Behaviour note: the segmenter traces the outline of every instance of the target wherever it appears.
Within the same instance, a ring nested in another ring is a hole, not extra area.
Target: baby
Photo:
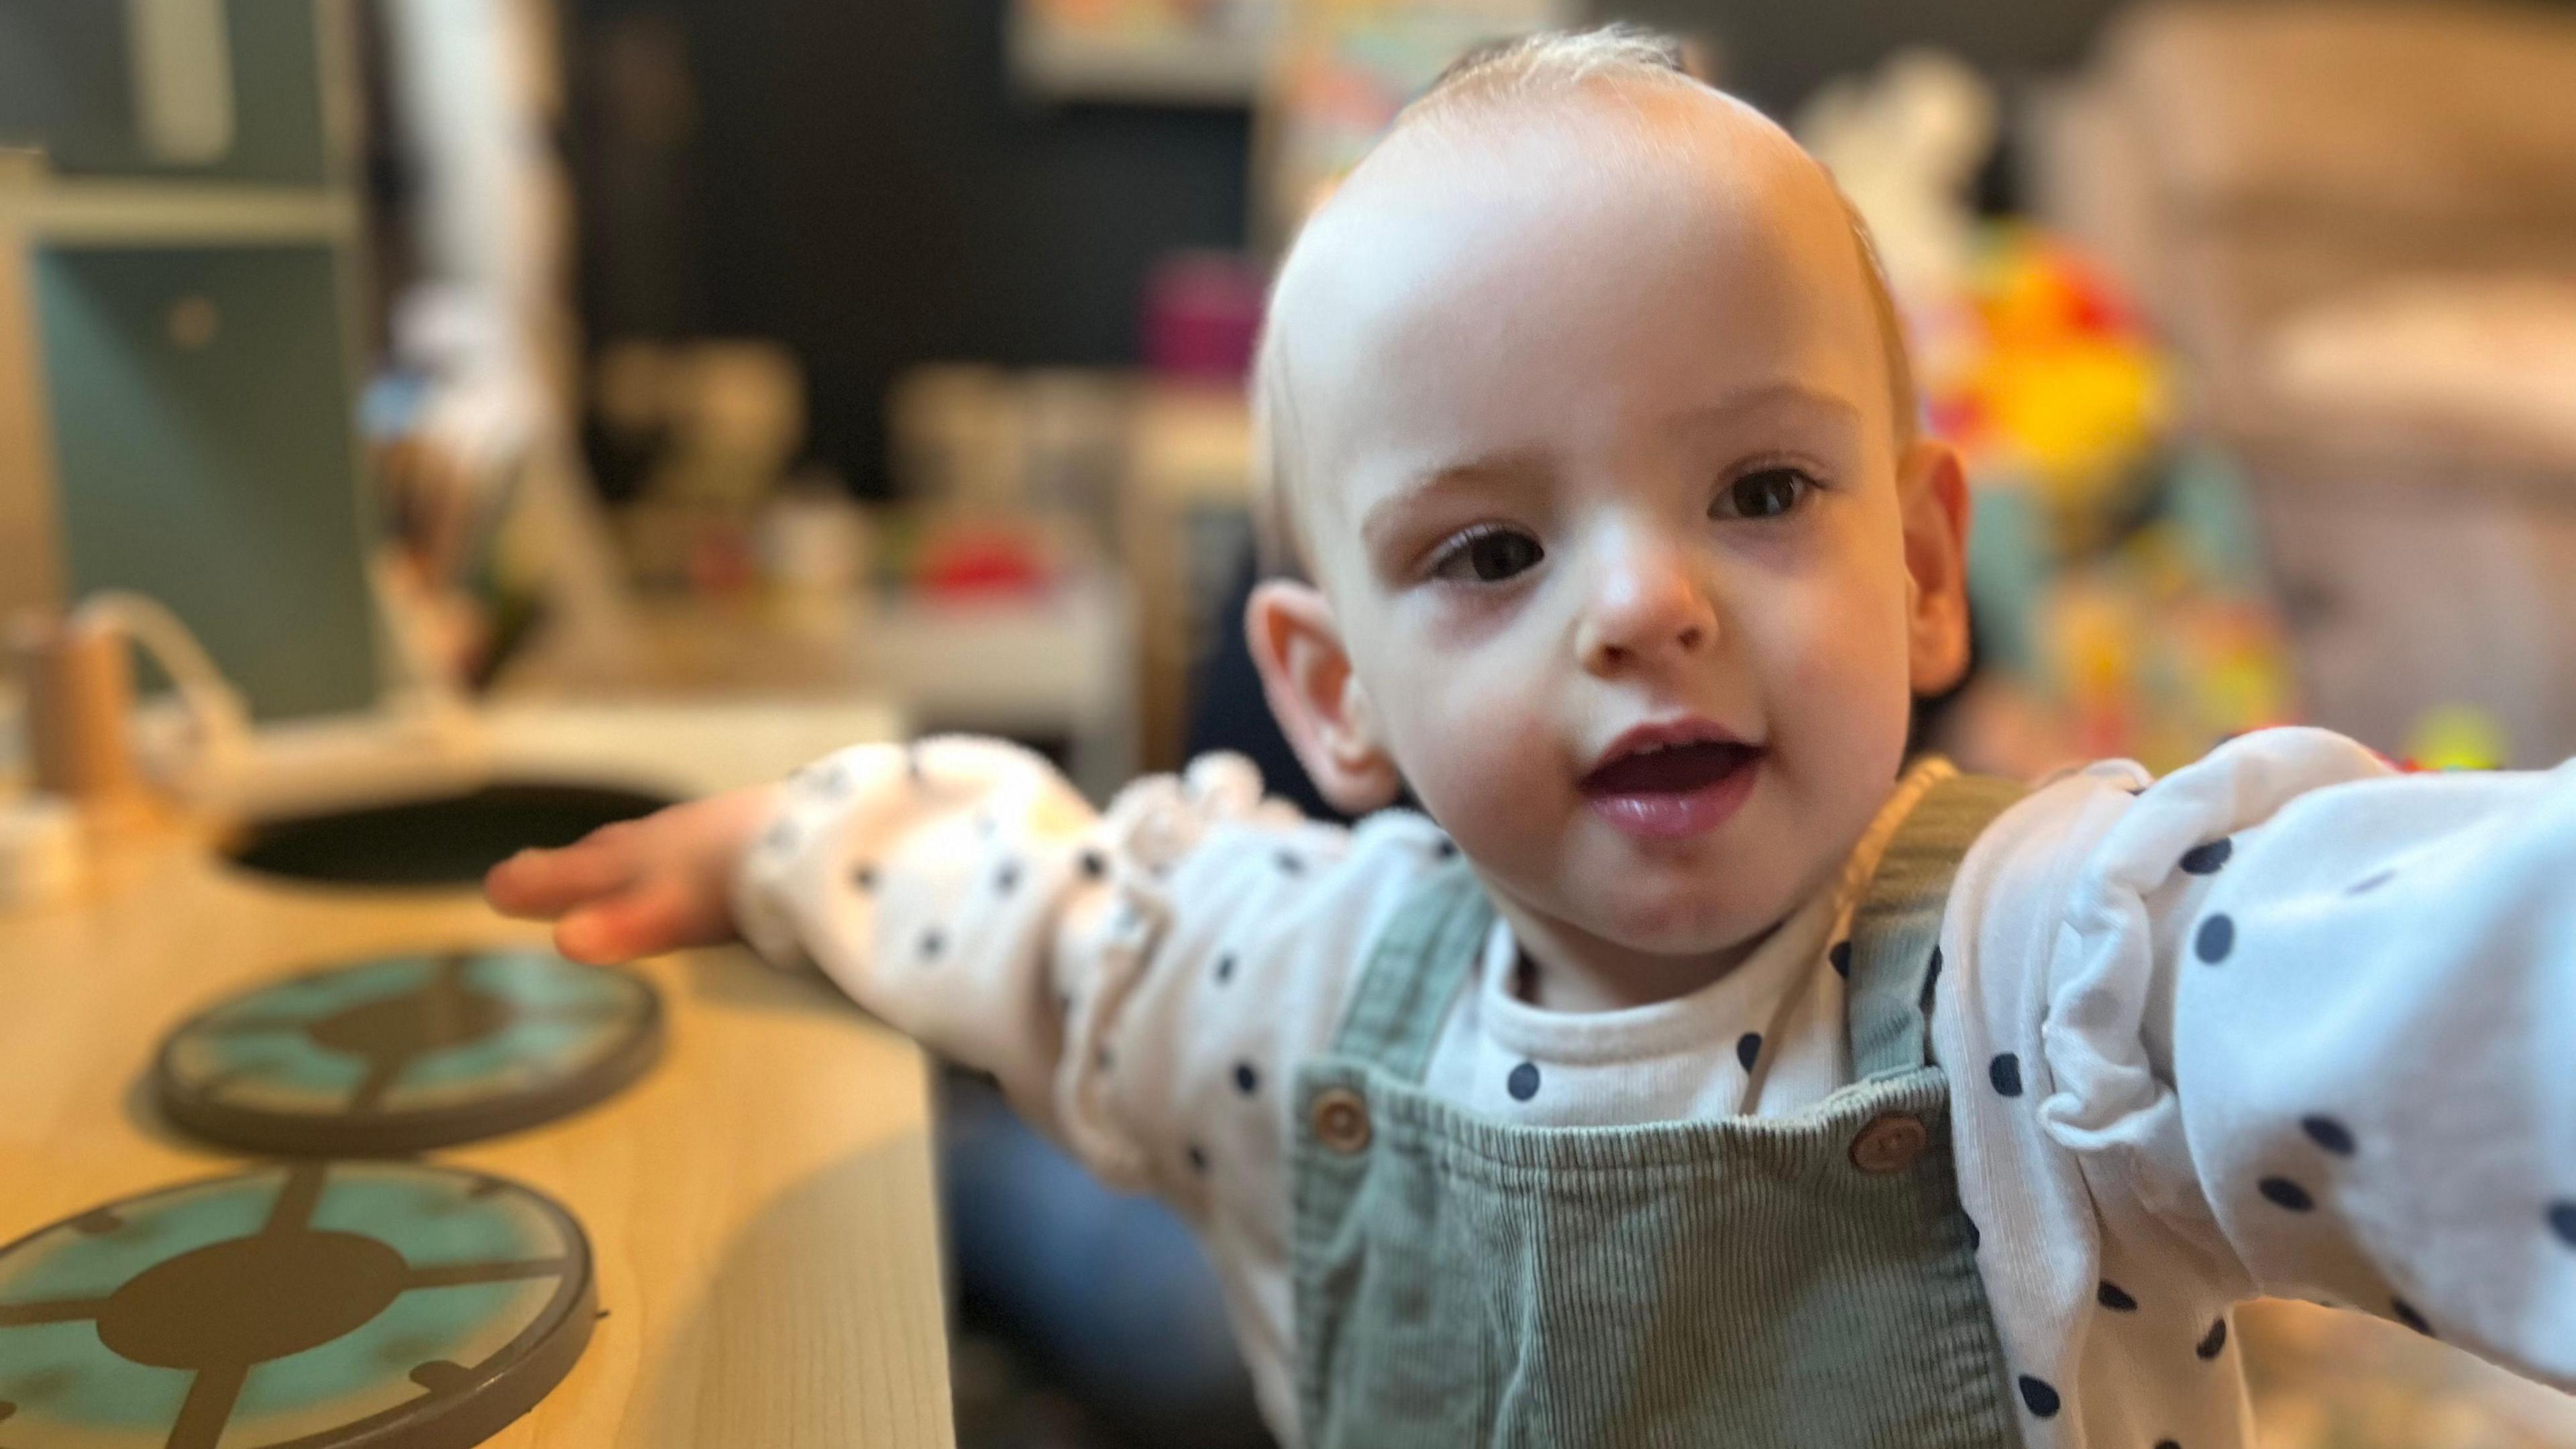
[[[871,1010],[1002,1084],[1105,1179],[1169,1197],[1211,1246],[1270,1421],[1291,1444],[2234,1445],[2250,1442],[2230,1305],[2262,1293],[2330,1301],[2393,1319],[2564,1387],[2576,1370],[2576,776],[2397,776],[2363,747],[2314,729],[2257,733],[2160,782],[2114,762],[2023,792],[1908,756],[1909,707],[1963,671],[1966,492],[1955,454],[1918,432],[1904,352],[1865,236],[1828,176],[1772,123],[1681,73],[1650,38],[1616,31],[1524,41],[1465,63],[1413,108],[1306,228],[1280,275],[1258,377],[1268,522],[1284,576],[1257,591],[1246,622],[1272,707],[1318,786],[1354,814],[1417,797],[1348,831],[1298,819],[1231,757],[1134,785],[1101,817],[1034,756],[970,738],[850,749],[779,787],[697,802],[495,870],[496,905],[556,921],[561,950],[602,961],[743,936],[774,961],[812,961]]]

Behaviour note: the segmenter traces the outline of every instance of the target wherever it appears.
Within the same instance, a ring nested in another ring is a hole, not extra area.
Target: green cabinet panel
[[[372,606],[362,560],[371,531],[363,510],[344,304],[347,260],[331,247],[311,246],[37,248],[33,259],[67,569],[74,596],[103,587],[134,587],[159,597],[185,619],[263,719],[366,708],[374,701],[378,680]]]
[[[337,182],[343,159],[335,153],[327,68],[340,58],[324,53],[324,15],[314,0],[227,0],[225,19],[232,74],[234,141],[227,154],[207,164],[167,164],[153,157],[144,146],[135,118],[124,9],[120,0],[0,0],[0,141],[40,146],[63,175],[142,177],[316,187]]]

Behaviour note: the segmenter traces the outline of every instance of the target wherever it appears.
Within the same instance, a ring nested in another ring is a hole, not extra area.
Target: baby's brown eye
[[[1712,511],[1713,516],[1758,519],[1776,517],[1790,512],[1815,485],[1813,480],[1801,470],[1783,467],[1765,469],[1746,475],[1732,482]]]
[[[1489,583],[1504,581],[1533,567],[1545,556],[1537,541],[1524,533],[1498,529],[1478,533],[1455,544],[1439,561],[1434,570],[1435,576],[1445,579]]]

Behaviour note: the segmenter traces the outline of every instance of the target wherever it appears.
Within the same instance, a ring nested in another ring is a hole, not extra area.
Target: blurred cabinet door
[[[346,259],[326,245],[219,247],[51,247],[38,252],[34,266],[66,573],[74,597],[109,586],[147,591],[177,611],[264,718],[363,710],[378,692],[349,355],[341,324]]]

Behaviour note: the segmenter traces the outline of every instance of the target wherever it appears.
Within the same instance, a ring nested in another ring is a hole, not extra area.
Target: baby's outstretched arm
[[[1993,1000],[2003,964],[2040,953],[2051,966],[1995,1040],[1960,1043],[1971,1066],[2018,1051],[2020,1064],[1967,1104],[2011,1135],[2041,1134],[2078,1162],[2102,1240],[2099,1276],[2120,1286],[2099,1335],[2135,1353],[2190,1329],[2137,1328],[2189,1280],[2222,1301],[2262,1294],[2330,1302],[2386,1317],[2563,1388],[2576,1388],[2576,764],[2552,772],[2397,776],[2353,744],[2317,730],[2278,730],[2242,739],[2147,790],[2067,868],[2054,910],[2022,912],[1999,885],[1973,930]],[[2224,1341],[2215,1327],[2195,1345],[2210,1358]]]
[[[2335,1299],[2450,1340],[2563,1387],[2576,1387],[2576,769],[2542,774],[2389,778],[2322,791],[2288,805],[2215,873],[2179,953],[2174,1065],[2186,1131],[2221,1224],[2265,1289]]]
[[[681,948],[721,943],[736,935],[729,900],[734,874],[747,848],[775,807],[776,789],[762,786],[722,794],[661,811],[648,817],[607,826],[563,849],[523,851],[489,871],[484,888],[493,905],[508,916],[553,921],[556,948],[571,959],[607,964]]]
[[[705,800],[496,868],[487,890],[505,912],[557,918],[558,945],[583,959],[613,959],[740,936],[772,962],[816,965],[863,1006],[950,1059],[994,1073],[1019,1107],[1115,1184],[1162,1189],[1186,1209],[1203,1205],[1210,1161],[1252,1168],[1274,1156],[1285,1128],[1287,1066],[1324,1043],[1364,944],[1418,875],[1441,861],[1439,832],[1420,816],[1387,816],[1353,831],[1313,822],[1263,795],[1256,771],[1232,756],[1202,759],[1185,775],[1140,779],[1102,813],[1038,755],[992,739],[947,737],[842,751],[773,788]]]

